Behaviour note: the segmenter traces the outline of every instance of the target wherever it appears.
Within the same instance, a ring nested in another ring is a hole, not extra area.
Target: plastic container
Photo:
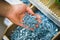
[[[45,15],[49,18],[56,24],[60,27],[60,18],[50,9],[49,9],[52,4],[54,4],[54,0],[53,1],[51,0],[48,2],[47,3],[45,6],[44,3],[40,2],[42,1],[36,0],[29,0],[34,6],[42,12],[45,14],[43,15]],[[54,5],[54,7],[55,7],[55,6]],[[60,11],[59,10],[59,12],[60,12]]]

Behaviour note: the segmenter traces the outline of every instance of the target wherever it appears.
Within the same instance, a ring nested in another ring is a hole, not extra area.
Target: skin
[[[39,19],[41,18],[38,14],[34,14],[34,12],[30,9],[32,8],[30,8],[23,3],[21,4],[13,5],[9,5],[8,3],[1,1],[0,2],[0,16],[6,17],[11,20],[14,24],[21,26],[25,25],[23,24],[19,23],[24,21],[22,20],[25,15],[25,14],[27,11],[30,15],[38,17],[35,19],[39,21],[38,22],[42,21]]]

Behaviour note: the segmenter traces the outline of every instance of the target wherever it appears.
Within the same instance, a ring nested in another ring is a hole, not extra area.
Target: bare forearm
[[[7,2],[3,1],[0,1],[0,16],[6,16],[6,15],[10,9],[11,8],[11,4],[10,6]]]

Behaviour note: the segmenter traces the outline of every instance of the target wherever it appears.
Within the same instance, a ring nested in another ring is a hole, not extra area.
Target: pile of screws
[[[40,15],[41,17],[42,22],[38,25],[38,28],[37,28],[34,26],[38,23],[37,20],[34,19],[37,17],[33,16],[32,16],[28,14],[27,13],[23,19],[24,20],[24,24],[29,26],[29,28],[34,28],[34,31],[29,30],[21,27],[19,26],[14,30],[10,37],[11,37],[11,40],[51,40],[54,35],[58,32],[58,28],[56,24],[54,23],[47,17],[41,12],[40,12],[38,9],[35,13]]]

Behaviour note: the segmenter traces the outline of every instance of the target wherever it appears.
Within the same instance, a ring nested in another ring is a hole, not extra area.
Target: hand
[[[15,24],[20,25],[18,26],[23,26],[25,24],[20,24],[24,21],[22,20],[25,15],[25,12],[27,12],[31,15],[37,16],[37,20],[40,19],[40,16],[39,16],[35,14],[34,13],[29,7],[24,4],[20,4],[22,5],[19,4],[17,5],[12,5],[12,7],[9,12],[8,12],[6,16]],[[28,28],[27,26],[26,28]]]

